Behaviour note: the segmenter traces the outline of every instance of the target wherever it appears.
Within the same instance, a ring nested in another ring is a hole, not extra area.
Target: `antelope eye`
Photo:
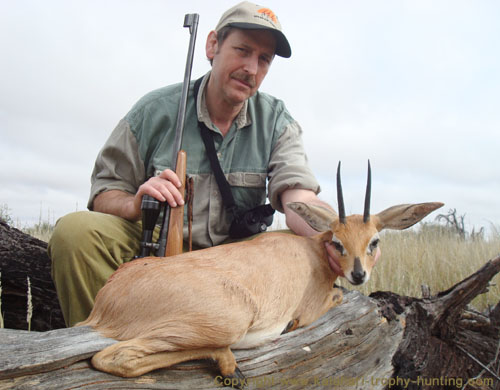
[[[332,243],[337,251],[341,253],[343,256],[344,252],[344,248],[342,244],[338,242],[334,241],[332,241]]]
[[[373,240],[369,245],[369,248],[370,252],[373,252],[377,247],[380,241],[379,239],[377,239]]]

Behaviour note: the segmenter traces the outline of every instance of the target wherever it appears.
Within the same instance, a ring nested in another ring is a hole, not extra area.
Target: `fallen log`
[[[370,296],[376,299],[385,307],[393,311],[393,315],[405,315],[406,325],[403,340],[393,358],[394,378],[406,378],[410,380],[407,389],[433,389],[437,385],[447,388],[457,388],[482,372],[486,383],[494,387],[483,388],[500,388],[499,368],[500,334],[500,303],[487,315],[468,309],[467,305],[478,295],[487,291],[489,281],[500,271],[500,255],[494,259],[489,261],[478,271],[449,289],[427,298],[419,299],[398,296],[392,293],[375,293]],[[446,387],[440,379],[448,379]],[[478,385],[484,381],[477,380]],[[495,368],[489,370],[488,365]],[[404,387],[394,387],[399,390]]]
[[[488,313],[478,313],[468,308],[467,304],[476,296],[486,290],[492,277],[500,271],[500,256],[489,261],[475,273],[446,291],[433,295],[427,292],[423,298],[405,297],[389,292],[378,292],[366,297],[357,292],[345,292],[344,302],[308,327],[281,336],[273,342],[259,348],[234,352],[239,365],[248,380],[247,388],[286,389],[322,388],[393,389],[500,389],[499,370],[500,340],[500,303]],[[55,389],[85,388],[98,389],[211,389],[220,387],[222,380],[209,362],[201,361],[181,364],[171,368],[159,370],[137,378],[120,378],[94,370],[90,365],[89,356],[115,341],[103,338],[86,328],[57,329],[49,332],[31,332],[0,328],[0,389]],[[3,292],[1,311],[5,310],[5,290],[22,292],[23,286],[12,286],[12,280],[7,281],[5,267],[12,258],[22,258],[24,245],[13,246],[16,255],[5,252],[6,245],[2,243],[0,254]],[[36,285],[36,280],[50,278],[50,264],[47,257],[43,271],[38,265],[24,265],[22,269],[26,274],[16,280],[23,281],[33,268],[38,271],[31,285]],[[38,255],[44,245],[26,238],[29,248],[37,247]],[[28,263],[39,256],[24,256]],[[43,326],[53,327],[54,323],[52,319]],[[57,299],[44,304],[56,306]]]
[[[65,327],[64,321],[51,275],[51,262],[47,254],[47,243],[26,234],[0,220],[0,267],[2,292],[1,299],[1,307],[5,327],[13,329],[28,329],[27,315],[28,289],[28,277],[30,281],[32,310],[30,330],[43,331]]]
[[[255,349],[234,351],[240,368],[248,380],[247,388],[292,389],[315,388],[342,383],[351,388],[355,382],[369,381],[373,378],[390,378],[393,370],[391,359],[403,337],[403,327],[400,321],[387,321],[381,314],[376,301],[356,292],[348,292],[345,297],[345,303],[328,313],[310,326],[284,335],[271,343]],[[3,352],[0,363],[0,389],[27,389],[35,383],[38,389],[70,388],[89,387],[96,389],[125,388],[136,389],[215,389],[223,381],[209,363],[203,362],[181,364],[171,369],[162,369],[138,378],[120,378],[92,369],[87,360],[78,364],[68,365],[78,358],[86,359],[112,341],[97,336],[95,332],[91,333],[88,328],[71,328],[42,333],[0,330],[0,348]],[[385,388],[381,383],[368,386],[374,389]],[[47,355],[46,363],[40,355]],[[71,345],[73,355],[67,352]]]

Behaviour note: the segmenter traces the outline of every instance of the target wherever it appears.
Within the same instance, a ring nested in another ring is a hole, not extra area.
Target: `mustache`
[[[231,76],[233,78],[243,82],[247,84],[252,88],[254,88],[256,86],[256,82],[255,77],[243,72],[235,71],[237,72],[232,73]]]

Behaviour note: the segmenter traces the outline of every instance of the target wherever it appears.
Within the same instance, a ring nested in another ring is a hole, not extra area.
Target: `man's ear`
[[[209,34],[207,38],[206,45],[206,55],[209,60],[213,60],[214,57],[217,52],[218,48],[217,35],[216,31],[212,30]]]

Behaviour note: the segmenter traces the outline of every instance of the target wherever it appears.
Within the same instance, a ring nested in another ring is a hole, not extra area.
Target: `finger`
[[[375,265],[381,255],[381,252],[380,247],[377,247],[377,250],[375,256],[374,263]]]
[[[333,246],[328,246],[326,249],[328,255],[331,259],[337,263],[339,263],[340,260],[338,256],[336,251]]]
[[[178,204],[183,205],[184,203],[184,199],[182,194],[178,188],[172,182],[165,180],[163,180],[160,184],[162,187],[161,191],[164,196],[169,197],[167,196],[169,195],[164,192],[166,191],[172,196],[174,201]]]
[[[145,194],[149,195],[162,202],[166,202],[172,207],[177,207],[178,204],[183,205],[184,201],[183,197],[181,193],[175,185],[169,180],[157,176],[151,178],[145,183],[139,187],[139,190],[137,195],[141,196]]]
[[[139,187],[136,197],[142,199],[143,195],[148,195],[152,197],[161,202],[167,201],[168,197],[168,191],[165,191],[164,188],[165,184],[170,182],[164,180],[157,177],[153,177]],[[175,188],[172,184],[171,187]]]
[[[171,182],[178,188],[182,185],[181,181],[175,172],[170,169],[165,169],[167,170],[162,171],[160,175],[158,176],[161,178],[167,180]]]
[[[334,246],[329,242],[325,242],[325,246],[328,254],[329,256],[334,257],[336,254]]]
[[[162,185],[158,190],[163,196],[171,207],[177,207],[178,205],[182,205],[184,204],[184,200],[182,195],[174,185],[170,182],[167,182],[162,184]]]
[[[150,187],[156,191],[153,193],[160,193],[162,198],[156,198],[164,202],[166,201],[171,207],[176,207],[179,205],[184,205],[184,201],[183,197],[181,193],[175,186],[172,182],[162,179],[150,182]]]
[[[140,194],[138,192],[138,195],[142,198],[143,195],[148,195],[152,197],[161,202],[163,202],[167,201],[167,199],[162,193],[160,190],[152,186],[148,186],[143,189]]]
[[[344,276],[344,273],[341,266],[339,262],[339,259],[332,244],[328,242],[325,242],[325,248],[327,253],[328,261],[328,262],[331,268],[336,274],[340,276]]]

